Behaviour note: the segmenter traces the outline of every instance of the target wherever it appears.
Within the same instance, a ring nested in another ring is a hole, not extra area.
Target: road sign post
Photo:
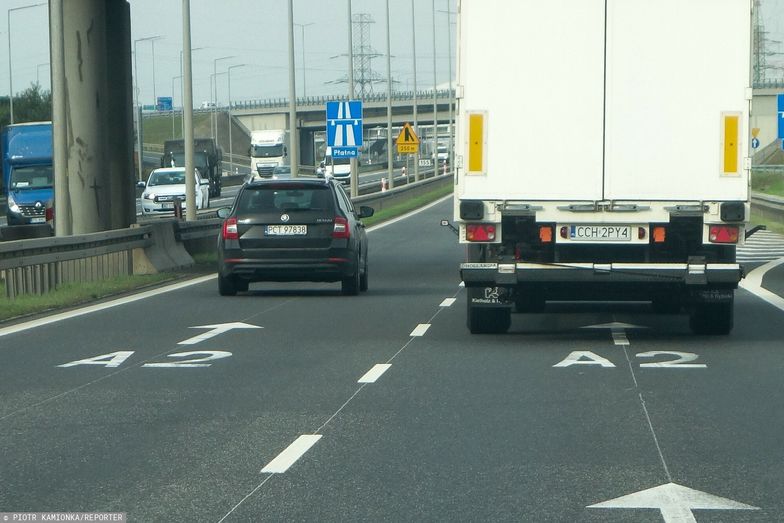
[[[779,93],[777,96],[777,116],[778,114],[777,123],[777,130],[778,128],[777,138],[781,141],[782,145],[782,149],[784,149],[784,93]]]

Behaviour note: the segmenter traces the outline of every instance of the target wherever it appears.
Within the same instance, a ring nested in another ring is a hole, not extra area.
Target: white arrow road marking
[[[299,437],[293,442],[282,452],[262,469],[260,473],[284,473],[323,436],[317,434],[309,435],[305,434]]]
[[[358,380],[358,383],[374,383],[392,366],[389,364],[377,364]]]
[[[189,327],[196,329],[212,329],[208,331],[178,343],[180,345],[193,345],[211,338],[234,329],[260,329],[264,327],[247,324],[242,322],[234,322],[230,323]]]
[[[784,263],[784,258],[772,261],[753,270],[739,284],[739,286],[752,293],[779,309],[784,311],[784,299],[776,294],[762,287],[762,282],[763,278],[768,271]]]
[[[603,502],[588,506],[587,508],[622,509],[659,509],[665,523],[697,523],[691,510],[759,510],[759,508],[689,488],[673,483],[663,485]]]

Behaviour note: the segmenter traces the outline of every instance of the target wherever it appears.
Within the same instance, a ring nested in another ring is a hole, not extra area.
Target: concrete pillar
[[[126,227],[135,220],[135,210],[132,156],[130,46],[130,8],[127,0],[69,0],[61,2],[61,35],[52,34],[52,49],[62,41],[62,58],[53,54],[52,61],[61,61],[61,74],[56,79],[58,65],[53,64],[54,147],[56,186],[56,215],[60,220],[68,219],[71,223],[57,225],[58,233],[80,234]],[[53,6],[50,12],[54,31],[56,11]],[[63,187],[67,187],[67,195],[62,194]]]
[[[110,220],[109,225],[111,229],[127,228],[136,221],[136,201],[135,178],[133,168],[133,102],[131,45],[130,4],[125,0],[106,0],[107,28],[106,52],[107,60],[107,105],[106,150],[108,163],[110,210]]]

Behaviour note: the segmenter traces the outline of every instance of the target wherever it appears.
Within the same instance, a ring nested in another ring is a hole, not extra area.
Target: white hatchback
[[[173,212],[175,200],[179,199],[182,203],[182,209],[185,209],[186,190],[185,167],[155,169],[150,175],[145,185],[143,181],[139,183],[144,185],[144,191],[141,198],[143,214],[153,214]],[[194,173],[196,188],[196,209],[205,209],[209,207],[209,179],[201,178],[197,169]]]

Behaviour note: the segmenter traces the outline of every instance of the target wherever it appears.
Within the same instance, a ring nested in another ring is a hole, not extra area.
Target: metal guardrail
[[[124,229],[74,236],[19,240],[0,243],[0,270],[5,280],[6,295],[10,300],[21,294],[43,294],[63,283],[94,281],[133,273],[132,249],[149,247],[153,242],[149,229],[145,227],[135,227]]]

